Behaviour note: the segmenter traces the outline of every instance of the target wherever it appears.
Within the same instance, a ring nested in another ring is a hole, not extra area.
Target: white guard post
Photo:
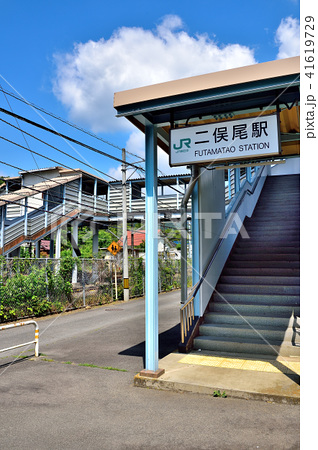
[[[37,322],[33,320],[31,320],[26,322],[22,322],[6,325],[0,327],[0,331],[14,328],[27,325],[34,325],[35,329],[35,339],[32,341],[16,345],[8,348],[2,349],[0,349],[0,353],[6,351],[24,346],[30,345],[33,344],[35,345],[35,356],[38,357],[39,355],[39,328]]]

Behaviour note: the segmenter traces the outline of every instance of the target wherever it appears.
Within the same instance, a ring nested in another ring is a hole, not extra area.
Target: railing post
[[[5,244],[5,229],[6,211],[6,205],[3,205],[1,208],[1,223],[0,242],[0,246],[2,249],[2,255],[3,253],[3,252]]]
[[[26,237],[28,234],[28,197],[26,197],[24,201],[24,236]]]
[[[44,196],[44,227],[47,228],[48,224],[48,191],[45,191]]]
[[[249,183],[251,183],[252,179],[252,169],[251,167],[247,167],[246,170],[246,178]]]
[[[35,321],[35,357],[38,357],[39,355],[39,329],[37,324]]]

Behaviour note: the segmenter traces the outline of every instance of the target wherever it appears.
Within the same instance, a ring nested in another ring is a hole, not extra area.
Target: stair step
[[[198,349],[222,352],[241,353],[267,355],[294,356],[299,356],[300,352],[300,347],[295,345],[279,345],[282,343],[275,341],[271,341],[267,343],[265,341],[249,339],[241,339],[238,341],[234,341],[230,339],[222,338],[212,338],[208,336],[200,336],[194,339],[194,349]]]
[[[276,285],[291,286],[299,286],[300,282],[300,277],[286,276],[274,276],[276,277],[268,276],[259,276],[227,275],[221,275],[220,280],[219,278],[219,283],[228,285],[233,284],[238,285],[242,284],[243,285],[265,285],[269,286],[273,285],[278,286]]]
[[[274,234],[275,233],[265,235],[260,233],[257,235],[252,236],[250,233],[248,237],[239,237],[239,242],[246,242],[247,245],[251,244],[260,245],[267,245],[269,244],[275,246],[290,246],[288,245],[300,246],[300,233],[296,236],[286,238],[285,234],[283,231],[282,233]]]
[[[232,293],[254,294],[258,295],[261,294],[270,295],[274,294],[281,295],[300,295],[300,286],[294,285],[285,286],[281,284],[279,285],[275,285],[271,284],[267,285],[253,284],[226,284],[218,283],[216,289],[220,294],[228,293]]]
[[[247,261],[249,260],[233,261],[231,260],[227,262],[227,267],[231,268],[235,267],[246,268],[273,268],[271,269],[280,268],[294,268],[299,269],[300,265],[299,261],[277,261],[267,260],[259,261],[261,260]]]
[[[250,229],[257,229],[261,228],[267,230],[269,229],[272,230],[284,228],[284,229],[293,230],[298,229],[299,231],[299,218],[292,220],[287,221],[283,220],[275,220],[271,219],[265,220],[262,218],[256,218],[258,219],[254,219],[251,221],[249,220],[244,222],[244,224],[245,228]]]
[[[283,261],[287,262],[292,261],[299,261],[300,257],[299,253],[293,252],[295,253],[254,253],[250,252],[248,253],[244,253],[238,252],[240,253],[232,253],[230,258],[231,262],[238,261]]]
[[[278,295],[256,294],[228,293],[224,293],[214,292],[211,299],[215,302],[224,302],[232,304],[242,303],[245,304],[253,303],[251,304],[274,305],[299,306],[300,302],[300,295]]]
[[[278,276],[299,277],[300,275],[300,270],[298,266],[298,268],[292,267],[278,267],[274,268],[270,267],[244,267],[240,266],[240,267],[235,266],[231,267],[227,265],[223,270],[222,274],[228,276],[246,275],[251,276],[270,276],[274,277]]]
[[[244,317],[246,316],[269,317],[279,317],[288,318],[296,316],[300,317],[300,307],[293,305],[283,305],[261,304],[251,303],[247,304],[241,303],[230,303],[213,302],[213,301],[209,303],[209,311],[213,313],[234,314]]]
[[[286,207],[286,200],[289,200],[291,204],[295,204],[299,203],[299,191],[288,193],[284,192],[284,194],[279,195],[274,190],[271,192],[268,191],[262,192],[262,195],[260,199],[260,203],[265,203],[266,201],[270,201],[274,203],[280,204],[284,204]]]
[[[240,246],[236,245],[233,250],[233,254],[263,254],[261,253],[274,254],[276,253],[281,254],[299,254],[300,252],[300,247],[290,246],[279,246],[271,247],[263,245],[245,245],[245,246],[241,244]]]
[[[285,218],[289,219],[297,217],[300,217],[300,205],[291,207],[282,206],[274,208],[270,205],[267,204],[267,206],[257,205],[255,209],[251,218],[254,219],[267,218],[267,220],[276,220],[274,219],[280,220]]]
[[[234,252],[237,248],[240,251],[246,249],[249,251],[254,247],[257,252],[263,249],[267,249],[268,252],[274,251],[278,248],[282,248],[286,249],[289,248],[293,248],[297,251],[301,250],[300,249],[300,244],[299,240],[295,241],[290,240],[286,241],[282,236],[280,243],[279,241],[275,243],[275,247],[269,247],[263,240],[259,239],[259,240],[244,238],[244,240],[241,236],[238,240],[233,249]]]
[[[267,199],[257,204],[254,210],[253,215],[257,213],[266,212],[270,216],[284,217],[289,218],[299,215],[300,211],[300,202],[298,201],[296,202],[288,201],[288,199],[280,202],[274,201],[270,199]]]
[[[300,229],[299,222],[299,218],[295,219],[296,220],[285,222],[287,221],[282,220],[280,221],[271,219],[265,220],[262,219],[264,218],[256,218],[258,219],[254,219],[251,221],[246,221],[245,220],[244,225],[247,230],[256,230],[261,229],[274,231],[278,231],[282,229],[291,231]]]
[[[274,235],[279,236],[283,234],[285,239],[288,237],[295,237],[295,238],[299,237],[300,233],[300,232],[299,228],[291,229],[286,228],[284,229],[275,229],[258,228],[256,229],[250,229],[252,230],[247,229],[248,233],[251,237],[255,237],[259,236],[263,238],[267,236],[271,237],[276,236]]]
[[[271,211],[275,214],[279,214],[283,215],[287,213],[290,213],[299,212],[300,208],[300,202],[298,198],[296,201],[291,200],[288,202],[285,201],[277,202],[276,203],[272,201],[259,199],[259,201],[256,206],[254,210],[254,213],[262,210],[266,210]]]
[[[282,345],[282,343],[294,343],[299,344],[299,334],[296,330],[296,328],[288,328],[268,326],[263,328],[256,324],[251,326],[247,323],[243,325],[234,324],[214,324],[208,323],[200,326],[199,328],[200,336],[223,337],[235,339],[239,338],[246,339],[264,340],[265,339],[278,345]]]
[[[242,316],[238,314],[234,313],[226,313],[213,311],[205,314],[204,319],[204,323],[219,324],[225,324],[242,325],[247,326],[245,325],[249,324],[253,326],[263,327],[267,326],[274,327],[283,327],[286,329],[293,326],[296,328],[300,326],[300,318],[292,316],[287,313],[286,317],[280,316],[272,316],[246,315]]]

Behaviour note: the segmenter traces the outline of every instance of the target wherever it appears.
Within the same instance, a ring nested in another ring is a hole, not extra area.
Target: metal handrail
[[[32,341],[16,345],[8,348],[0,349],[0,353],[24,346],[34,344],[35,346],[35,356],[38,357],[39,355],[39,330],[37,322],[33,320],[29,321],[16,323],[2,326],[0,327],[0,331],[7,329],[15,328],[21,326],[30,325],[34,325],[35,327],[35,339]]]
[[[196,288],[199,282],[198,283],[192,287],[192,288],[189,295],[187,300],[182,306],[180,309],[180,314],[181,336],[181,341],[183,344],[186,336],[187,338],[187,334],[190,329],[191,326],[194,319],[194,300],[195,296],[194,292],[196,291],[197,292]]]

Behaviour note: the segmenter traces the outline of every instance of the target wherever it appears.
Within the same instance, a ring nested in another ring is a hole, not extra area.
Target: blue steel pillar
[[[199,248],[199,210],[198,181],[193,189],[192,196],[192,201],[191,205],[192,211],[192,247],[192,284],[195,285],[199,281],[200,277],[200,271]],[[194,312],[195,316],[200,316],[200,297],[198,292],[194,300]]]
[[[157,200],[157,138],[156,127],[152,125],[147,125],[145,131],[145,140],[146,145],[145,158],[146,174],[145,178],[146,196],[145,210],[146,228],[146,284],[145,307],[145,315],[146,367],[140,374],[144,376],[158,377],[164,372],[158,368],[159,343],[158,330],[158,223]]]
[[[235,171],[235,193],[239,192],[240,190],[240,168],[236,168]]]

